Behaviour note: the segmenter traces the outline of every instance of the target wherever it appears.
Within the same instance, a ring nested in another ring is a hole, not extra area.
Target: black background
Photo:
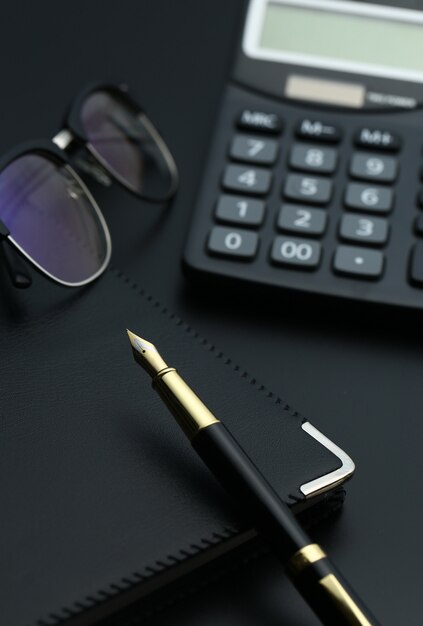
[[[113,264],[122,269],[271,388],[288,400],[317,426],[351,454],[358,467],[342,515],[316,533],[345,574],[385,625],[420,624],[423,550],[419,543],[422,513],[421,494],[422,375],[423,357],[418,322],[404,317],[389,324],[388,314],[382,310],[379,320],[368,320],[365,307],[348,319],[334,307],[328,316],[318,313],[311,304],[299,317],[284,315],[268,304],[247,301],[236,304],[217,291],[201,297],[181,274],[180,259],[221,93],[230,75],[232,56],[244,4],[238,0],[205,2],[182,0],[61,2],[44,0],[34,3],[14,2],[2,7],[0,25],[1,92],[0,149],[4,152],[28,138],[53,136],[59,128],[67,104],[85,83],[98,79],[126,81],[161,130],[173,152],[180,170],[181,186],[176,199],[168,209],[141,203],[116,186],[104,191],[88,181],[108,221],[114,243]],[[150,623],[195,626],[310,625],[318,623],[284,578],[277,563],[270,556],[250,563],[153,618]],[[5,307],[6,298],[29,299],[31,294],[13,294],[2,286],[0,306]],[[47,296],[59,287],[43,285]],[[33,289],[39,289],[42,279],[36,277]]]

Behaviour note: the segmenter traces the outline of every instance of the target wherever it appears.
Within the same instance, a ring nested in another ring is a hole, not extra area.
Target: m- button
[[[341,138],[341,131],[339,127],[324,123],[318,120],[313,120],[306,118],[298,123],[296,127],[296,136],[299,138],[308,140],[317,141],[328,143],[338,143]]]

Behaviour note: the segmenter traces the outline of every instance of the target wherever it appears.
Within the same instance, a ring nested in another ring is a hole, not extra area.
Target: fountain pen
[[[135,360],[152,377],[152,384],[190,441],[194,449],[224,488],[240,505],[243,512],[265,541],[281,560],[290,579],[323,624],[327,626],[378,626],[377,622],[332,564],[321,547],[311,541],[288,506],[284,503],[260,471],[224,425],[206,406],[173,367],[169,367],[153,344],[127,330]]]

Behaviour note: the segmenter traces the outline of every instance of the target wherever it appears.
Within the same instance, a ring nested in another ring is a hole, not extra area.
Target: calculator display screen
[[[363,5],[359,3],[315,0],[311,3],[307,0],[271,0],[266,3],[258,44],[260,49],[276,53],[283,53],[285,59],[308,65],[317,65],[350,70],[356,67],[359,72],[373,74],[375,68],[382,69],[384,74],[394,76],[403,71],[409,73],[423,73],[423,13],[373,5]],[[420,20],[416,22],[411,13],[418,16]]]

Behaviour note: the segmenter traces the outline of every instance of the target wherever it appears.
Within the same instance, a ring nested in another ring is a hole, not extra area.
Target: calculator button
[[[236,259],[245,260],[253,259],[256,254],[258,246],[258,238],[257,234],[248,231],[233,229],[222,227],[214,227],[211,232],[208,242],[208,252],[221,256],[232,257]]]
[[[392,209],[394,196],[393,192],[390,188],[374,186],[369,186],[365,184],[357,183],[348,183],[345,199],[345,203],[347,207],[368,212],[371,211],[381,213],[387,213]]]
[[[336,150],[332,148],[321,147],[305,144],[294,144],[291,150],[289,164],[292,168],[307,171],[314,171],[318,173],[325,174],[333,173],[335,171],[337,163],[338,155]]]
[[[416,219],[414,223],[414,232],[419,236],[423,236],[423,215],[419,215]]]
[[[398,135],[386,130],[365,127],[358,131],[355,136],[355,144],[359,147],[376,149],[378,150],[395,152],[399,150],[401,146],[401,139]]]
[[[419,215],[415,220],[414,222],[414,226],[413,231],[414,229],[415,234],[421,237],[423,236],[423,215]]]
[[[315,204],[324,204],[328,203],[332,195],[333,186],[332,182],[324,178],[316,177],[306,177],[295,174],[291,174],[287,176],[283,192],[285,197],[289,199]]]
[[[357,247],[343,246],[339,246],[336,251],[333,266],[335,271],[342,274],[355,275],[364,278],[375,279],[381,276],[383,268],[383,255],[380,251],[369,250]]]
[[[264,201],[238,196],[222,195],[218,201],[215,213],[216,218],[220,221],[236,224],[243,224],[246,226],[258,226],[263,222],[265,211],[265,205]]]
[[[281,119],[277,114],[254,110],[246,109],[240,113],[237,121],[237,125],[240,129],[263,132],[270,134],[279,134],[283,128],[283,123]]]
[[[351,241],[360,241],[364,243],[375,244],[382,244],[386,242],[388,237],[388,220],[366,216],[360,216],[347,214],[342,217],[340,228],[340,236],[344,239]]]
[[[410,264],[409,268],[410,274],[410,279],[412,283],[417,283],[421,286],[423,286],[423,243],[417,243],[413,248],[411,252],[410,259]]]
[[[271,183],[271,175],[268,170],[261,168],[253,168],[236,165],[228,165],[225,170],[223,180],[223,187],[228,190],[241,191],[247,192],[252,194],[263,195],[269,191]]]
[[[353,155],[350,166],[350,174],[354,177],[366,180],[374,180],[382,182],[393,182],[396,178],[398,170],[398,160],[392,157],[375,155],[363,153],[357,153]]]
[[[320,235],[324,233],[326,228],[327,218],[326,211],[305,206],[289,204],[283,204],[280,210],[277,223],[277,227],[281,230],[291,232],[300,232],[306,235]]]
[[[310,140],[314,140],[327,143],[337,143],[340,141],[342,134],[339,127],[321,122],[317,120],[312,120],[305,118],[299,122],[296,128],[296,136],[303,139]]]
[[[232,141],[230,149],[230,157],[236,160],[260,164],[273,164],[276,160],[278,152],[278,142],[272,139],[265,139],[261,137],[256,137],[240,135],[236,135]]]
[[[280,237],[276,237],[273,243],[271,254],[271,260],[278,265],[283,265],[305,269],[314,269],[318,267],[321,255],[321,244],[313,241],[309,241],[295,238]]]

